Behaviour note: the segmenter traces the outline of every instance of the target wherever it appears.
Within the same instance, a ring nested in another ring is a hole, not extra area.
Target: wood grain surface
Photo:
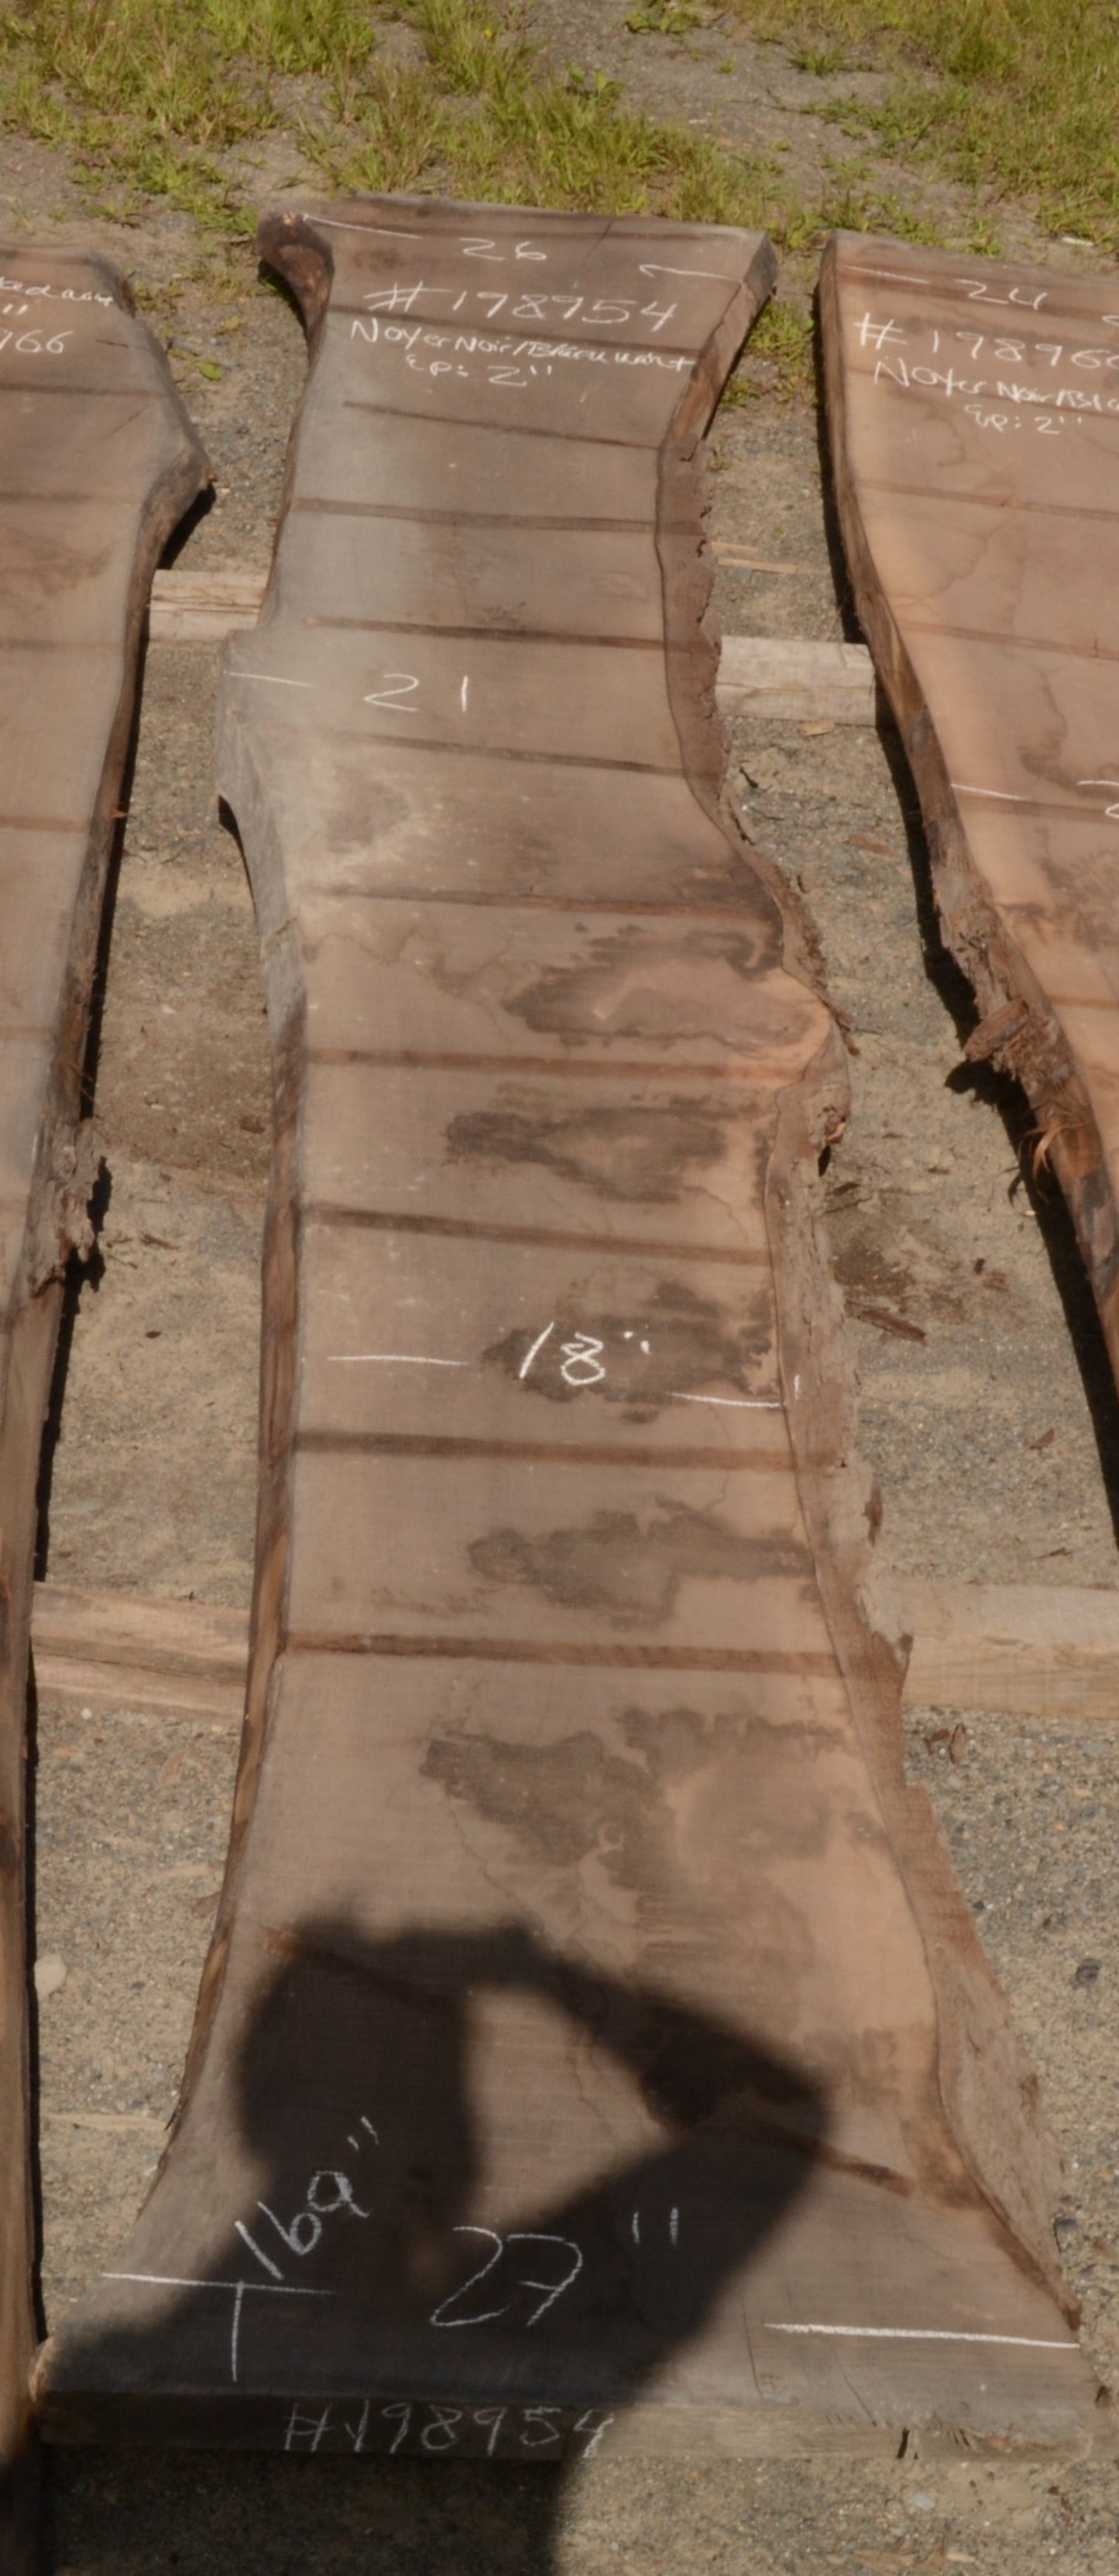
[[[966,1052],[1008,1068],[1022,1083],[1037,1113],[1036,1149],[1058,1174],[1070,1204],[1116,1372],[1119,1368],[1119,915],[1115,898],[1119,811],[1119,283],[929,253],[892,242],[841,234],[828,247],[820,287],[835,487],[859,612],[906,745],[924,810],[945,937],[976,992],[981,1017]]]
[[[1052,2256],[1053,2163],[1025,2067],[923,1799],[901,1779],[898,1662],[858,1615],[871,1496],[850,1452],[836,1297],[813,1228],[815,1164],[846,1110],[842,1049],[771,876],[725,804],[702,538],[701,433],[774,266],[762,240],[729,232],[370,197],[264,222],[261,249],[301,298],[314,353],[263,622],[227,652],[218,772],[249,857],[268,979],[277,1115],[265,1280],[260,1527],[247,1712],[229,1868],[174,2141],[132,2239],[41,2356],[36,2393],[51,2436],[256,2443],[290,2450],[559,2458],[592,2452],[896,2447],[908,2425],[1075,2446],[1090,2438],[1097,2393]]]
[[[27,2420],[27,2374],[36,2336],[32,2309],[23,1889],[25,1702],[39,1448],[58,1325],[61,1277],[72,1249],[90,1248],[87,1206],[99,1159],[84,1113],[84,1060],[101,915],[130,724],[141,626],[156,559],[171,529],[206,478],[206,464],[157,346],[134,312],[125,283],[105,261],[73,250],[22,245],[0,249],[0,716],[4,755],[0,807],[0,1601],[0,2287],[0,2475],[18,2455]]]

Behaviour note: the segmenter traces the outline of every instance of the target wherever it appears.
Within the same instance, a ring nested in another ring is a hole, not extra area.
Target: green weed
[[[645,0],[645,5],[634,8],[626,17],[625,24],[630,32],[651,32],[677,36],[692,32],[709,21],[712,12],[702,10],[693,0]]]
[[[753,330],[744,355],[728,382],[722,399],[726,408],[742,407],[774,392],[787,400],[811,394],[814,375],[814,344],[812,320],[808,310],[776,296],[766,305]]]
[[[298,125],[298,139],[303,153],[333,189],[386,191],[421,189],[443,165],[452,129],[451,112],[425,72],[405,65],[374,65],[363,71],[350,66],[331,83],[325,98],[326,113],[304,114]]]
[[[822,44],[802,43],[791,48],[791,58],[796,68],[817,76],[828,76],[840,69],[846,57],[842,46]]]

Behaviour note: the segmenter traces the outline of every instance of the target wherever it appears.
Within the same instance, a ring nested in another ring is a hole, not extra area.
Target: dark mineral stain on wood
[[[154,568],[167,536],[206,478],[206,463],[155,342],[136,316],[125,281],[104,261],[77,250],[21,244],[0,249],[5,291],[0,356],[4,457],[0,523],[0,723],[4,747],[3,811],[0,815],[0,1499],[3,1617],[0,1680],[0,2561],[14,2570],[29,2539],[21,2525],[19,2460],[28,2427],[28,2376],[34,2344],[23,1865],[25,1722],[38,1456],[58,1323],[62,1273],[72,1250],[92,1244],[86,1209],[98,1167],[83,1078],[91,989],[132,708],[140,633]]]
[[[653,1107],[629,1110],[604,1107],[566,1116],[561,1112],[533,1118],[515,1110],[469,1112],[453,1119],[447,1131],[446,1148],[450,1160],[536,1165],[591,1186],[606,1196],[660,1206],[679,1198],[681,1177],[688,1166],[717,1163],[724,1150],[721,1119],[704,1115],[694,1104],[670,1099]]]
[[[38,2381],[44,2425],[60,2439],[123,2432],[291,2449],[553,2458],[612,2448],[786,2450],[843,2442],[895,2452],[909,2424],[1078,2443],[1096,2397],[1051,2259],[1050,2168],[1027,2077],[925,1807],[901,1782],[898,1668],[856,1610],[864,1494],[845,1499],[846,1400],[807,1203],[808,1179],[845,1106],[841,1051],[766,868],[723,803],[698,442],[774,265],[766,244],[735,232],[383,198],[267,220],[261,246],[301,298],[315,352],[264,619],[227,656],[219,776],[247,847],[267,965],[278,1096],[272,1227],[266,1265],[262,1517],[249,1705],[230,1865],[174,2144],[129,2245],[45,2354]]]
[[[823,1754],[840,1749],[836,1730],[810,1724],[775,1727],[749,1710],[699,1710],[684,1704],[651,1712],[634,1703],[622,1713],[618,1732],[625,1751],[609,1753],[598,1736],[585,1729],[541,1747],[473,1734],[434,1739],[423,1760],[422,1770],[515,1837],[530,1861],[570,1866],[598,1854],[610,1879],[646,1902],[671,1907],[675,1861],[672,1836],[665,1831],[671,1807],[647,1795],[652,1783],[662,1790],[682,1789],[717,1759],[739,1766],[750,1784],[743,1830],[763,1876],[779,1850],[799,1859],[823,1857],[833,1821],[809,1766]]]
[[[491,1584],[533,1584],[555,1605],[599,1609],[620,1627],[656,1628],[669,1617],[687,1577],[747,1584],[765,1574],[811,1576],[810,1558],[802,1543],[779,1537],[745,1538],[712,1515],[675,1510],[642,1521],[632,1512],[597,1512],[581,1527],[553,1530],[537,1540],[509,1528],[471,1542],[470,1561]]]

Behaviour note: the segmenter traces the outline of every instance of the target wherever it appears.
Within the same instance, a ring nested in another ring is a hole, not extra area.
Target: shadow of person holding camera
[[[147,2329],[115,2325],[68,2354],[66,2381],[128,2396],[139,2436],[155,2444],[182,2437],[183,2400],[196,2393],[187,2437],[267,2444],[297,2458],[392,2456],[397,2477],[408,2459],[553,2466],[557,2475],[514,2488],[526,2568],[548,2570],[564,2472],[604,2448],[620,2415],[690,2355],[767,2236],[802,2190],[827,2133],[827,2102],[802,2073],[727,2019],[649,1984],[620,1980],[548,1946],[517,1920],[484,1930],[413,1927],[376,1941],[349,1919],[323,1917],[266,1937],[274,1962],[242,2044],[237,2077],[239,2123],[263,2183],[211,2268]],[[518,2019],[507,2054],[508,2124],[527,2141],[513,2207],[493,2208],[475,2084],[476,2017],[503,1997]],[[743,2326],[720,2340],[683,2403],[737,2406],[749,2392],[752,2362]],[[538,2189],[530,2141],[544,2140],[551,2165],[586,2171],[588,2103],[599,2111],[600,2169],[558,2194]],[[623,2125],[648,2146],[611,2149],[606,2074],[637,2094],[642,2116]],[[517,2098],[533,2062],[531,2019],[542,2007],[553,2029],[537,2066],[552,2069],[551,2097]],[[177,2178],[185,2244],[203,2167],[196,2151]],[[558,2029],[568,2081],[554,2086]],[[431,2534],[431,2576],[442,2564]]]

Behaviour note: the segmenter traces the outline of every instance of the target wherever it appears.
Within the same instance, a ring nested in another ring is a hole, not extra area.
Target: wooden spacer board
[[[879,716],[872,660],[865,646],[849,643],[734,634],[723,636],[716,682],[717,703],[723,714],[873,725]],[[234,566],[203,572],[173,569],[156,573],[148,623],[153,643],[218,640],[256,622],[267,587],[266,574]]]
[[[895,1574],[891,1582],[900,1628],[911,1640],[903,1681],[903,1705],[1030,1715],[1059,1722],[1119,1722],[1119,1591],[1084,1587],[970,1584]],[[206,1603],[169,1601],[42,1583],[36,1585],[31,1634],[39,1709],[57,1712],[122,1710],[204,1724],[240,1727],[247,1675],[248,1619],[240,1612]]]
[[[32,1624],[33,1670],[37,1702],[53,1709],[135,1710],[154,1717],[171,1716],[239,1727],[244,1707],[249,1622],[243,1613],[207,1603],[170,1601],[43,1582],[35,1585]]]

